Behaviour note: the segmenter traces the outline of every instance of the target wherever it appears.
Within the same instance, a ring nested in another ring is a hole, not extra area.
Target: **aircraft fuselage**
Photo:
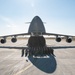
[[[50,54],[48,55],[53,54],[53,49],[49,48],[47,48],[46,43],[46,41],[42,34],[45,33],[46,33],[44,25],[41,19],[39,18],[41,17],[35,16],[31,22],[28,32],[29,33],[31,33],[31,35],[29,39],[28,40],[29,54],[30,55],[36,55],[34,56],[40,55],[41,56],[46,55]],[[27,54],[28,50],[27,52],[26,50],[26,56]]]
[[[28,46],[31,47],[42,47],[46,46],[46,42],[44,37],[43,37],[42,33],[46,33],[44,25],[41,19],[39,18],[41,17],[35,16],[32,20],[30,24],[30,26],[28,32],[29,33],[31,33],[31,35],[28,41]]]

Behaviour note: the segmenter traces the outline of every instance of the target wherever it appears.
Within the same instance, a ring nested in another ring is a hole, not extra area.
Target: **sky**
[[[46,28],[46,32],[51,33],[65,34],[70,35],[74,35],[75,37],[75,0],[0,0],[0,36],[5,35],[14,34],[23,33],[27,33],[28,31],[29,25],[31,24],[25,24],[25,22],[31,22],[31,20],[35,17],[33,16],[38,16],[43,20],[41,21],[46,22],[46,24],[44,24],[45,28]]]

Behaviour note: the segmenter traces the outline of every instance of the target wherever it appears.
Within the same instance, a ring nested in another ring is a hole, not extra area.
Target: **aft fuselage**
[[[45,34],[46,33],[44,25],[41,19],[39,18],[41,17],[35,16],[31,22],[28,32],[28,33],[32,34],[31,35],[28,41],[29,53],[29,55],[36,55],[34,56],[40,55],[40,56],[53,54],[53,49],[47,47],[46,45],[46,41],[42,34]]]
[[[45,39],[42,34],[45,33],[46,33],[44,25],[40,17],[39,16],[35,16],[32,20],[29,27],[28,33],[31,33],[31,35],[28,41],[28,46],[31,47],[45,47],[46,46],[46,42]]]

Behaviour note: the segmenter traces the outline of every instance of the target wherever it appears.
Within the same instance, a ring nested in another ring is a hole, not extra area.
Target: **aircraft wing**
[[[50,33],[43,33],[43,35],[47,35],[58,36],[62,36],[71,37],[75,37],[75,36],[69,35],[60,34]]]
[[[28,49],[28,47],[27,46],[23,47],[16,47],[12,46],[14,47],[6,46],[0,46],[0,48],[4,48],[7,49],[5,48],[10,49]]]
[[[15,34],[11,35],[0,36],[0,38],[5,37],[7,37],[18,36],[30,35],[30,33],[23,33],[19,34]]]
[[[48,48],[57,49],[64,49],[71,48],[75,48],[75,46],[51,46],[49,47],[48,45]],[[27,46],[23,47],[16,47],[4,46],[0,46],[0,48],[4,48],[11,49],[28,49],[28,47]]]
[[[71,48],[75,48],[75,46],[51,46],[49,47],[48,45],[48,48],[57,49],[64,49]]]
[[[75,36],[69,35],[60,34],[50,33],[43,33],[43,35],[49,35],[58,36],[62,36],[71,37],[75,37]],[[5,37],[7,37],[18,36],[30,35],[30,33],[23,33],[19,34],[15,34],[11,35],[0,36],[0,38]]]

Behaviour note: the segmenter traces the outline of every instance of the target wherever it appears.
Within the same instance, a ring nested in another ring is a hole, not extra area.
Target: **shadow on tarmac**
[[[30,61],[31,61],[34,66],[36,66],[36,67],[44,72],[48,73],[52,73],[56,70],[57,66],[57,64],[56,60],[54,56],[51,55],[47,58],[35,58],[32,56],[30,56],[28,57]]]

